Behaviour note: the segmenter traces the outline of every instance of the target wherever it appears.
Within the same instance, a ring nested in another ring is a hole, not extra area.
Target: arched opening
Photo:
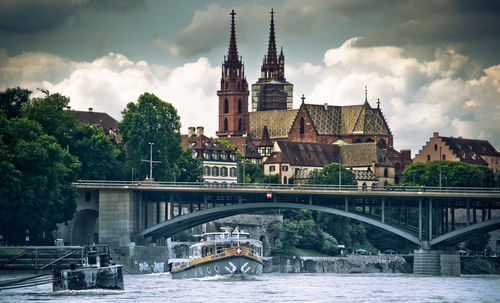
[[[283,183],[284,184],[288,184],[288,180],[286,176],[284,176]]]
[[[227,131],[228,129],[228,122],[227,118],[225,119],[224,120],[224,131]]]
[[[387,187],[389,184],[386,180],[384,183],[384,187]]]
[[[238,131],[241,132],[242,130],[242,122],[241,118],[239,118],[238,123]]]
[[[437,144],[434,144],[434,150],[437,151]]]
[[[213,167],[212,168],[212,176],[218,177],[219,175],[219,168],[215,166]]]
[[[367,190],[367,184],[365,181],[362,185],[362,190],[365,191]]]
[[[384,177],[388,177],[388,168],[385,168],[384,171]]]
[[[379,148],[383,149],[387,148],[387,144],[385,140],[384,139],[380,139],[377,144],[379,147]]]
[[[242,113],[242,101],[240,98],[238,101],[238,113]]]
[[[427,155],[427,162],[429,162],[431,158],[430,159],[430,155]]]
[[[305,131],[305,124],[303,116],[300,120],[300,135],[303,135]]]
[[[229,112],[229,107],[228,100],[226,99],[224,99],[224,103],[223,108],[224,106],[223,110],[223,114],[224,112],[225,114]]]
[[[90,209],[85,209],[76,213],[74,217],[71,230],[70,243],[72,245],[89,245],[94,243],[98,243],[98,211]]]
[[[442,160],[445,161],[446,159],[446,155],[443,154],[442,156]]]

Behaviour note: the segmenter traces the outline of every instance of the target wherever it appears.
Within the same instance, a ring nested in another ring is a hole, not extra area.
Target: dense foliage
[[[276,184],[280,184],[280,179],[278,174],[265,175],[260,166],[260,165],[251,162],[251,161],[247,159],[240,162],[239,165],[239,178],[240,182],[245,183],[259,183]],[[243,176],[244,173],[244,178]]]
[[[310,184],[320,184],[339,185],[339,164],[329,164],[325,166],[320,170],[313,170],[309,175],[307,183]],[[355,176],[353,172],[341,166],[341,185],[356,185]]]
[[[153,94],[145,93],[138,98],[137,103],[130,102],[122,112],[123,116],[123,121],[119,123],[119,127],[126,152],[126,159],[129,166],[135,170],[138,179],[143,179],[149,177],[149,163],[142,161],[150,159],[150,143],[153,143],[152,156],[154,161],[160,161],[161,163],[154,164],[153,179],[160,181],[172,181],[177,177],[182,175],[177,163],[182,153],[180,129],[180,119],[175,108],[169,103],[163,101]]]

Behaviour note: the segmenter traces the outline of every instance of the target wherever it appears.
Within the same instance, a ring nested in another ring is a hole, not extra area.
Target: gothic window
[[[238,90],[240,90],[240,82],[238,82],[237,87]]]
[[[305,126],[304,119],[303,116],[300,120],[300,135],[303,135],[305,130]]]
[[[224,131],[227,131],[228,129],[228,120],[226,119],[224,119]]]
[[[377,144],[379,147],[379,148],[384,149],[388,146],[387,145],[384,139],[380,139]]]
[[[219,168],[215,166],[213,167],[212,168],[212,175],[215,176],[219,176]]]
[[[434,144],[434,150],[437,151],[437,144]]]
[[[367,184],[365,181],[362,185],[362,190],[365,191],[367,190]]]
[[[238,131],[240,131],[241,133],[242,129],[242,122],[241,117],[238,121]]]
[[[228,101],[226,98],[224,101],[224,107],[223,111],[224,113],[228,113],[229,112],[229,108]]]
[[[242,113],[242,101],[240,98],[238,101],[238,113]]]
[[[431,161],[430,160],[430,155],[427,155],[427,162]]]
[[[388,177],[388,170],[386,167],[384,170],[384,177]]]
[[[446,159],[446,155],[443,154],[442,156],[442,160],[445,161]]]
[[[228,87],[228,82],[225,82],[225,88],[227,91]]]

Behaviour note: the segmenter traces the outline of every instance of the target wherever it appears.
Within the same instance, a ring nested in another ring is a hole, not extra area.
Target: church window
[[[427,155],[427,160],[429,163],[430,159],[430,155]]]
[[[384,170],[384,177],[388,177],[388,170],[386,167]]]
[[[304,119],[303,116],[300,120],[300,135],[303,135],[305,130],[305,126]]]
[[[219,168],[215,166],[213,167],[212,168],[212,175],[215,176],[219,176]]]
[[[228,87],[228,82],[225,82],[225,88],[227,91]]]
[[[240,98],[238,101],[238,113],[242,113],[242,101]]]
[[[437,151],[437,144],[434,144],[434,150]]]
[[[238,90],[240,90],[240,82],[238,82],[237,87]]]
[[[224,107],[223,111],[224,113],[228,113],[229,111],[229,106],[228,101],[226,98],[224,101]]]
[[[228,120],[226,119],[224,119],[224,131],[227,131],[228,129]]]
[[[240,131],[241,133],[242,129],[242,122],[241,117],[238,121],[238,131]]]

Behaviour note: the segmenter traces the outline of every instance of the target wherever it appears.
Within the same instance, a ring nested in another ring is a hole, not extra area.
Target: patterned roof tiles
[[[283,138],[287,138],[298,110],[275,110],[261,111],[253,112],[249,113],[250,133],[251,137],[255,139],[261,138],[263,132],[264,126],[267,125],[270,138],[272,139]]]

